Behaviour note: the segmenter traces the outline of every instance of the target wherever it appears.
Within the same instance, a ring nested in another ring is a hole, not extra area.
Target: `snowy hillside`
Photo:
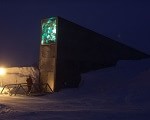
[[[117,66],[90,72],[82,75],[82,82],[79,88],[73,89],[64,89],[57,93],[49,94],[42,96],[36,96],[38,97],[30,96],[19,96],[21,95],[14,96],[10,96],[0,95],[0,115],[2,120],[24,120],[28,119],[37,120],[48,120],[46,119],[61,120],[92,120],[90,119],[97,120],[146,120],[150,119],[150,93],[149,95],[150,89],[150,59],[144,59],[146,60],[132,61],[122,61],[118,62]]]
[[[100,96],[107,96],[112,97],[112,100],[116,100],[116,102],[120,101],[125,102],[136,102],[141,99],[144,101],[142,102],[150,100],[150,96],[148,93],[150,90],[149,85],[150,87],[150,59],[144,59],[146,60],[132,61],[122,61],[118,62],[117,66],[110,68],[103,69],[96,71],[90,72],[82,75],[83,79],[85,83],[84,84],[83,89],[88,90],[87,92],[92,94],[96,92],[97,92],[103,95]]]

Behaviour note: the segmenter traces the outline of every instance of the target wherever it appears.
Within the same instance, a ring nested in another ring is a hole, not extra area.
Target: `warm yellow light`
[[[1,67],[0,70],[0,75],[5,75],[6,73],[6,69]]]

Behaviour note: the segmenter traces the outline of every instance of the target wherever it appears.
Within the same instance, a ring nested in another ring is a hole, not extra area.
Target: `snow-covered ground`
[[[108,68],[90,72],[82,75],[82,82],[79,88],[71,89],[65,89],[61,91],[56,93],[39,96],[24,96],[18,95],[16,96],[0,95],[0,120],[50,120],[48,119],[57,120],[116,120],[150,120],[150,59],[146,60],[134,61],[120,61],[116,67]]]

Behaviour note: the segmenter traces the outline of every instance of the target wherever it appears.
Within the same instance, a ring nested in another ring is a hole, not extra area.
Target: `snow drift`
[[[150,93],[149,95],[150,89],[150,59],[147,59],[143,60],[119,61],[117,65],[114,67],[108,68],[90,72],[85,74],[82,74],[82,79],[84,82],[84,84],[81,89],[82,93],[84,91],[85,94],[98,94],[102,97],[107,98],[110,100],[106,99],[110,102],[124,102],[128,103],[143,102],[148,102],[150,99]]]

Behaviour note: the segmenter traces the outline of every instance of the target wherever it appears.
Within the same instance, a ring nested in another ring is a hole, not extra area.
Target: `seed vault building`
[[[71,22],[60,17],[52,17],[47,19],[43,19],[41,22],[41,35],[40,56],[39,63],[40,75],[40,79],[42,83],[47,83],[49,84],[53,91],[58,91],[63,88],[68,87],[78,87],[79,84],[81,79],[80,74],[84,72],[89,72],[87,71],[94,70],[109,67],[116,65],[117,61],[122,60],[133,60],[146,58],[150,57],[150,56],[146,54],[121,43],[120,43],[102,35],[90,30]]]

